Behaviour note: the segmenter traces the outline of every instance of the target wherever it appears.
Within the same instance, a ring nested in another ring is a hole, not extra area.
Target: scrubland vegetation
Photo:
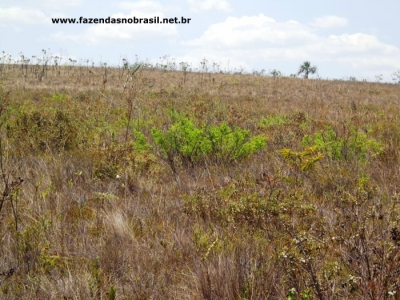
[[[400,299],[400,85],[348,81],[331,81],[205,72],[189,72],[184,64],[181,71],[146,65],[129,65],[126,61],[124,68],[52,65],[0,64],[0,299],[364,299]]]

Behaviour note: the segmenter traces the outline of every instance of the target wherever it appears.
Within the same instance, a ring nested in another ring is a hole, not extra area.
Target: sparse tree
[[[400,84],[400,70],[398,70],[398,71],[392,74],[392,80],[393,80],[395,84]]]
[[[304,78],[308,80],[309,74],[315,74],[317,71],[317,67],[315,66],[311,66],[311,63],[309,61],[305,61],[300,67],[299,71],[298,71],[297,75],[304,73]]]
[[[278,70],[274,69],[268,73],[270,74],[270,75],[275,78],[283,76],[282,75],[282,73]]]
[[[383,80],[383,76],[381,73],[380,75],[376,75],[375,78],[377,83],[379,83]]]

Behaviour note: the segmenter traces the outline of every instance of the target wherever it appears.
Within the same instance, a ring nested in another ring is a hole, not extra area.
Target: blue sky
[[[88,59],[96,63],[118,64],[123,57],[133,62],[136,56],[141,60],[160,62],[159,58],[167,55],[177,63],[186,62],[195,68],[200,66],[199,62],[206,58],[210,66],[215,62],[223,71],[244,68],[247,72],[276,69],[287,75],[296,73],[301,63],[307,60],[318,67],[318,73],[321,78],[339,79],[353,77],[375,81],[377,76],[382,74],[384,81],[391,82],[393,73],[400,70],[400,1],[394,0],[345,0],[302,0],[261,1],[217,0],[123,1],[59,0],[0,0],[0,51],[10,54],[16,59],[21,52],[27,57],[40,56],[43,48],[53,55],[62,55],[64,64],[70,58],[80,61]],[[52,24],[50,19],[56,17],[77,18],[81,16],[88,18],[125,17],[179,17],[191,18],[190,24],[144,24],[140,25],[126,24]]]

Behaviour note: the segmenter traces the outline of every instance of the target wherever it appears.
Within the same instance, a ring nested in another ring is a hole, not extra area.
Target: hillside
[[[271,77],[258,75],[199,72],[181,72],[147,66],[124,68],[77,66],[31,66],[1,65],[0,70],[0,197],[0,299],[364,299],[400,299],[400,86],[365,82]]]

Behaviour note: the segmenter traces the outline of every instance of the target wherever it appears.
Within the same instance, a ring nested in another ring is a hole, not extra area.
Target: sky
[[[192,69],[201,68],[201,62],[206,61],[209,70],[257,72],[263,70],[267,73],[275,69],[287,76],[297,73],[303,61],[309,61],[318,68],[318,77],[325,79],[346,79],[353,77],[360,80],[392,82],[392,74],[400,70],[400,1],[396,0],[302,0],[245,0],[159,0],[123,1],[95,0],[0,0],[0,58],[6,54],[11,54],[13,59],[18,59],[20,55],[41,57],[45,48],[47,55],[63,57],[61,63],[68,63],[70,58],[85,65],[87,60],[94,64],[121,65],[123,57],[132,63],[136,60],[157,63],[175,62],[178,67],[181,62],[188,63]],[[188,24],[52,24],[52,18],[120,18],[133,16],[140,18],[191,18]]]

